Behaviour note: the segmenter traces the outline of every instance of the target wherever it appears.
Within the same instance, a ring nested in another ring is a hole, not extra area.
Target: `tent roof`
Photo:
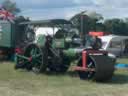
[[[62,25],[71,24],[69,25],[73,24],[69,21],[64,19],[53,19],[49,20],[42,20],[34,21],[30,21],[19,23],[21,24],[28,25],[41,26],[53,27],[54,26]]]

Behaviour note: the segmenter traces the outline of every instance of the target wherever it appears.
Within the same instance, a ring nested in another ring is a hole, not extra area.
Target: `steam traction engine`
[[[83,79],[90,79],[98,81],[105,81],[111,78],[113,74],[114,70],[114,63],[111,57],[109,57],[107,52],[106,51],[98,50],[94,50],[91,48],[80,47],[81,45],[81,41],[82,41],[76,33],[72,31],[73,32],[67,32],[70,30],[66,31],[64,28],[65,25],[70,25],[70,22],[69,22],[65,20],[48,20],[50,21],[28,22],[23,24],[38,26],[48,26],[57,27],[59,28],[57,32],[51,36],[52,35],[48,35],[46,36],[42,34],[37,35],[34,42],[28,44],[23,53],[17,52],[16,55],[16,63],[15,68],[17,69],[21,68],[23,69],[32,70],[37,73],[46,72],[46,71],[55,72],[60,72],[58,73],[66,72],[70,66],[70,63],[75,60],[76,62],[77,60],[77,64],[74,68],[73,66],[73,70],[78,72],[80,78]],[[63,24],[63,28],[62,26]]]

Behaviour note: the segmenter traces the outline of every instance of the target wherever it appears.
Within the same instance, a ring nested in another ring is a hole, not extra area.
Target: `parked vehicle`
[[[128,55],[128,36],[124,36],[112,35],[108,35],[104,36],[98,37],[101,38],[102,42],[102,47],[103,49],[108,51],[109,52],[113,54],[117,57],[125,56]]]
[[[30,28],[26,26],[22,25],[19,24],[23,21],[14,20],[16,21],[12,22],[5,20],[0,20],[0,59],[11,59],[11,57],[13,57],[15,52],[15,48],[16,50],[19,49],[23,49],[23,47],[27,44],[25,43],[30,42],[34,40],[32,37],[34,37],[33,29]]]

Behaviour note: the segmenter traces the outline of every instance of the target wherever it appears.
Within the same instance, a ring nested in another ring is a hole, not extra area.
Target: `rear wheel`
[[[20,56],[16,56],[15,58],[16,64],[14,68],[17,69],[21,69],[19,68],[23,69],[27,68],[26,67],[27,64],[28,66],[29,62],[28,60],[23,60],[25,59],[18,57]],[[29,71],[29,68],[28,69]],[[30,68],[30,70],[31,70],[31,69]]]
[[[44,54],[45,53],[47,53],[35,44],[32,44],[28,46],[25,51],[24,56],[29,57],[31,59],[29,64],[27,65],[26,66],[27,69],[32,69],[33,71],[37,73],[42,72],[46,70],[46,65],[45,67],[46,63],[45,61],[46,61],[44,57],[45,57]]]

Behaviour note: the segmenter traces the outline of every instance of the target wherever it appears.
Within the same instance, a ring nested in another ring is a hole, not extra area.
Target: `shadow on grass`
[[[97,82],[98,83],[111,84],[124,84],[128,83],[128,74],[124,73],[117,73],[115,74],[114,74],[111,80],[103,82]],[[40,75],[44,74],[50,76],[59,76],[57,77],[62,76],[68,76],[78,78],[80,77],[78,76],[77,72],[73,71],[67,71],[69,72],[62,73],[50,72],[40,73]],[[26,72],[26,71],[22,71],[25,72]],[[93,81],[95,82],[97,81]],[[21,72],[21,71],[20,70],[20,72]],[[28,72],[29,71],[27,71],[27,72]],[[127,72],[128,72],[128,71],[127,70]],[[38,74],[37,73],[37,75],[38,75]]]
[[[69,71],[64,73],[50,72],[46,72],[45,74],[50,76],[54,76],[52,75],[57,76],[65,76],[78,77],[78,76],[77,72],[73,71]]]
[[[123,84],[128,83],[128,75],[126,74],[115,74],[110,81],[106,82],[109,84]]]
[[[112,79],[108,81],[102,82],[97,82],[98,83],[111,84],[124,84],[128,83],[128,74],[116,74],[114,75],[113,75]],[[77,78],[79,78],[78,74],[76,73],[78,72],[74,72],[70,71],[68,72],[61,74],[63,73],[59,74],[61,73],[45,73],[50,76],[50,75],[53,76],[53,75],[60,76],[69,76]],[[93,81],[95,82],[97,81]]]

